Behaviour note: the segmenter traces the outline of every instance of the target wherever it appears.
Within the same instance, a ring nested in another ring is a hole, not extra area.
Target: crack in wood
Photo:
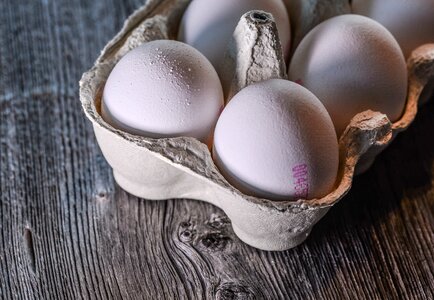
[[[26,227],[23,234],[23,239],[26,251],[28,256],[30,269],[31,269],[33,273],[36,273],[36,261],[34,245],[32,232],[30,228]]]

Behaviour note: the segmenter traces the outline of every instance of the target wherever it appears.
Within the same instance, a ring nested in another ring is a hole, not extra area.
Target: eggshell
[[[225,51],[237,24],[243,14],[251,10],[262,10],[271,13],[275,19],[279,33],[281,43],[284,49],[284,54],[288,53],[290,44],[290,27],[289,18],[282,0],[220,0],[216,1],[202,0],[195,0],[191,2],[183,16],[179,30],[178,39],[191,45],[203,53],[211,62],[220,74],[219,68],[223,62]]]
[[[326,107],[334,123],[338,136],[340,136],[350,121],[356,114],[369,109],[385,113],[392,122],[397,121],[402,114],[407,94],[407,69],[405,60],[397,42],[387,30],[377,22],[365,17],[357,15],[342,15],[330,19],[318,25],[305,37],[296,50],[292,59],[289,70],[289,79],[301,84],[314,93]]]
[[[310,1],[302,0],[283,0],[288,12],[291,24],[292,33],[291,38],[291,52],[293,53],[305,35],[317,25],[323,21],[338,15],[351,13],[351,8],[348,0],[308,0]]]
[[[377,21],[383,25],[394,35],[401,47],[406,57],[410,55],[411,51],[424,44],[434,42],[434,0],[353,0],[352,5],[352,9],[353,13],[367,16]]]
[[[287,80],[273,79],[248,86],[235,95],[224,110],[217,123],[214,138],[214,158],[218,167],[227,180],[240,190],[247,194],[276,200],[305,199],[320,197],[324,196],[332,190],[336,179],[338,167],[338,143],[331,119],[321,102],[310,92],[304,88]]]
[[[131,133],[144,136],[157,138],[164,137],[188,136],[197,138],[202,141],[206,141],[210,136],[223,105],[223,93],[219,79],[213,67],[202,54],[190,46],[180,42],[165,40],[157,40],[140,46],[129,52],[119,61],[110,74],[106,83],[103,94],[102,117],[113,126]]]

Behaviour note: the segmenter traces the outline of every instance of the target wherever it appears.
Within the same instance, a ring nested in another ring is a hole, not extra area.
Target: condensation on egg
[[[217,123],[214,138],[213,155],[217,166],[228,181],[245,194],[276,200],[288,200],[318,198],[326,195],[332,190],[336,179],[338,167],[338,143],[331,119],[321,102],[308,90],[287,80],[273,79],[248,86],[235,95],[223,111]]]
[[[194,137],[204,142],[209,140],[223,105],[223,92],[217,73],[209,62],[200,52],[188,45],[180,42],[167,40],[157,40],[142,45],[127,53],[116,65],[110,74],[104,88],[102,100],[102,115],[104,120],[113,126],[133,134],[154,138],[184,136]]]
[[[353,0],[352,5],[352,9],[353,13],[367,16],[377,21],[387,28],[395,37],[403,50],[405,57],[409,56],[413,50],[424,44],[434,42],[434,0]]]
[[[333,120],[338,136],[342,134],[349,122],[356,114],[369,109],[386,114],[392,122],[397,121],[402,114],[407,94],[407,71],[405,59],[394,37],[379,23],[366,17],[357,15],[342,15],[328,20],[315,27],[302,41],[293,56],[288,73],[289,79],[301,84],[315,94],[325,106]]]
[[[279,33],[280,40],[285,54],[288,54],[290,46],[290,35],[291,33],[289,19],[285,6],[281,0],[220,0],[216,1],[202,0],[193,0],[188,7],[184,14],[179,28],[178,39],[191,45],[203,53],[211,62],[220,74],[220,68],[223,63],[225,51],[233,33],[242,15],[247,12],[253,10],[262,10],[272,14],[276,22]]]

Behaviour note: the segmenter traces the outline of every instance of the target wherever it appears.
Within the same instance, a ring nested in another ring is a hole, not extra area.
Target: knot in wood
[[[201,238],[201,243],[206,249],[216,251],[221,251],[225,248],[227,244],[230,239],[229,237],[221,233],[211,233],[207,234]]]
[[[233,300],[237,299],[243,300],[258,299],[262,299],[261,295],[256,294],[253,290],[253,289],[245,285],[237,283],[231,282],[226,282],[228,283],[223,283],[217,290],[216,295],[216,299],[221,300]]]
[[[196,235],[197,232],[195,228],[196,227],[194,223],[189,221],[185,221],[180,223],[178,233],[178,237],[181,242],[188,243],[192,241]]]
[[[221,216],[213,215],[209,221],[206,221],[206,224],[210,227],[214,229],[218,229],[219,230],[227,227],[230,223],[230,222],[229,218],[225,216]]]

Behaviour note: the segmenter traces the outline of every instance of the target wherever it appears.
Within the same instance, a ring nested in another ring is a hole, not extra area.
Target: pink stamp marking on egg
[[[294,82],[296,83],[302,86],[303,86],[303,81],[300,79],[298,79]]]
[[[292,170],[293,174],[292,174],[294,182],[292,183],[294,184],[295,196],[300,198],[307,199],[309,191],[308,177],[308,173],[307,164],[300,164],[295,166]]]

